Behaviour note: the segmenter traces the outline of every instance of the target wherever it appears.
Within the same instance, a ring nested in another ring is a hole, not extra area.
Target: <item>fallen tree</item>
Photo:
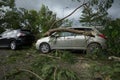
[[[94,36],[91,31],[88,31],[78,30],[67,28],[54,28],[56,29],[51,29],[44,34],[43,36],[48,36],[55,32],[70,32],[78,34],[82,34],[86,36]]]

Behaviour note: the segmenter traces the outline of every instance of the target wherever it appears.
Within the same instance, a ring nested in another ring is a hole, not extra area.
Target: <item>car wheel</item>
[[[13,40],[10,44],[10,48],[13,50],[15,50],[17,48],[15,40],[14,42]]]
[[[40,46],[40,51],[43,53],[49,53],[50,51],[50,47],[48,43],[42,43]]]
[[[90,53],[100,53],[102,50],[102,48],[100,44],[96,43],[92,43],[88,45],[86,53],[87,51],[88,55]]]

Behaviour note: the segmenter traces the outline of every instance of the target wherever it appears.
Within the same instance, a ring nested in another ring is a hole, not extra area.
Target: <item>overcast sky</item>
[[[27,9],[31,9],[40,10],[41,5],[43,4],[47,6],[48,6],[48,8],[57,14],[57,16],[61,18],[65,16],[71,12],[78,6],[80,5],[80,3],[76,1],[74,2],[71,0],[16,0],[16,6],[19,7],[26,8]],[[108,11],[110,16],[114,18],[120,18],[120,0],[114,0],[114,4],[112,6]],[[70,17],[68,18],[76,21],[79,19],[81,13],[81,9],[80,9],[76,12]]]

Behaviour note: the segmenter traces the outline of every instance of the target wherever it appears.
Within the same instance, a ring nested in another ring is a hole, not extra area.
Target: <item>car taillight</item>
[[[24,33],[20,33],[16,35],[19,36],[17,37],[24,36],[26,35]]]
[[[107,39],[105,35],[103,34],[98,34],[98,36],[102,38]]]

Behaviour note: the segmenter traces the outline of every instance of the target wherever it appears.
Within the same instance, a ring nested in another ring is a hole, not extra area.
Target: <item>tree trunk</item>
[[[44,34],[43,36],[48,36],[55,32],[70,32],[74,33],[81,34],[88,36],[94,36],[91,31],[88,31],[76,30],[68,28],[54,28],[56,29],[51,29]]]

